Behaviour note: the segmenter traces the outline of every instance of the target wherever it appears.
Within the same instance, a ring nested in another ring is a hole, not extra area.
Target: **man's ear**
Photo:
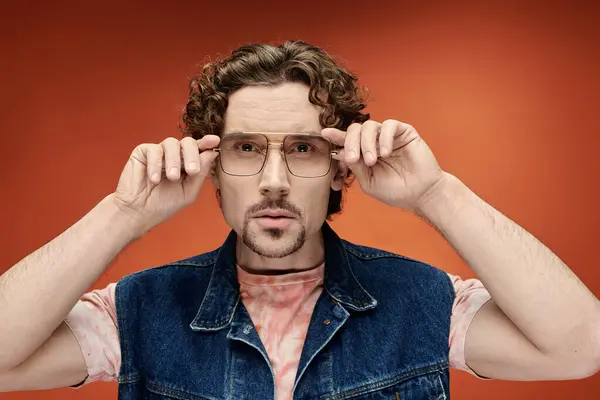
[[[210,177],[213,187],[217,190],[221,189],[220,188],[220,183],[217,174],[217,162],[216,160],[211,163],[211,166],[208,174]]]
[[[336,167],[336,172],[334,177],[331,183],[331,189],[335,191],[339,191],[343,188],[345,179],[348,173],[348,168],[344,162],[338,161]]]

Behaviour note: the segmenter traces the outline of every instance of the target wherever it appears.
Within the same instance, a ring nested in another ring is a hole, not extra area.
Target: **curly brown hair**
[[[362,123],[370,118],[370,114],[361,112],[365,107],[365,90],[357,85],[357,78],[337,63],[321,48],[301,41],[286,41],[279,45],[259,44],[247,44],[233,51],[230,56],[204,65],[200,73],[191,79],[190,84],[188,101],[182,113],[181,129],[184,135],[198,139],[210,134],[221,136],[223,128],[225,112],[228,105],[228,95],[245,86],[260,85],[275,85],[286,82],[300,82],[309,86],[309,101],[322,108],[319,119],[322,127],[334,127],[345,131],[354,122]],[[342,191],[331,190],[328,204],[327,219],[341,211]],[[350,172],[345,180],[345,189],[350,185],[352,178]]]

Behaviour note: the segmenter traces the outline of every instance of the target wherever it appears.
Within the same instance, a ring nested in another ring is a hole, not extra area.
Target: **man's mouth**
[[[295,219],[296,215],[288,211],[280,209],[270,209],[266,210],[260,211],[253,215],[253,219],[257,221],[260,226],[266,229],[283,229],[289,226]]]
[[[252,217],[257,218],[268,218],[272,219],[285,218],[295,218],[296,216],[292,213],[288,211],[284,210],[265,210],[258,212]]]

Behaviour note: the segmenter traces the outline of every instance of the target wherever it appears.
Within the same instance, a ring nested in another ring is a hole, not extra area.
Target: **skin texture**
[[[238,235],[237,260],[245,270],[257,273],[282,273],[312,268],[323,262],[323,246],[319,231],[325,219],[330,188],[341,190],[343,175],[335,162],[327,175],[314,178],[304,178],[295,176],[290,173],[280,152],[273,148],[268,151],[265,167],[260,173],[252,176],[233,176],[227,174],[216,164],[211,171],[212,184],[220,191],[220,204],[225,220]],[[318,118],[320,110],[308,101],[308,87],[298,83],[289,83],[278,86],[259,86],[245,87],[230,95],[224,132],[241,132],[250,131],[277,132],[320,133],[322,129]],[[286,228],[275,230],[264,229],[253,216],[256,212],[267,208],[282,208],[294,213],[294,219]]]

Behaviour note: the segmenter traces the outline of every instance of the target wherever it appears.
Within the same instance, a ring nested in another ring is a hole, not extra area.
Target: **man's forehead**
[[[284,84],[276,86],[255,86],[242,88],[230,96],[225,116],[225,132],[251,131],[274,132],[305,132],[320,133],[321,127],[319,120],[320,108],[309,102],[308,97],[308,87],[301,84]]]

